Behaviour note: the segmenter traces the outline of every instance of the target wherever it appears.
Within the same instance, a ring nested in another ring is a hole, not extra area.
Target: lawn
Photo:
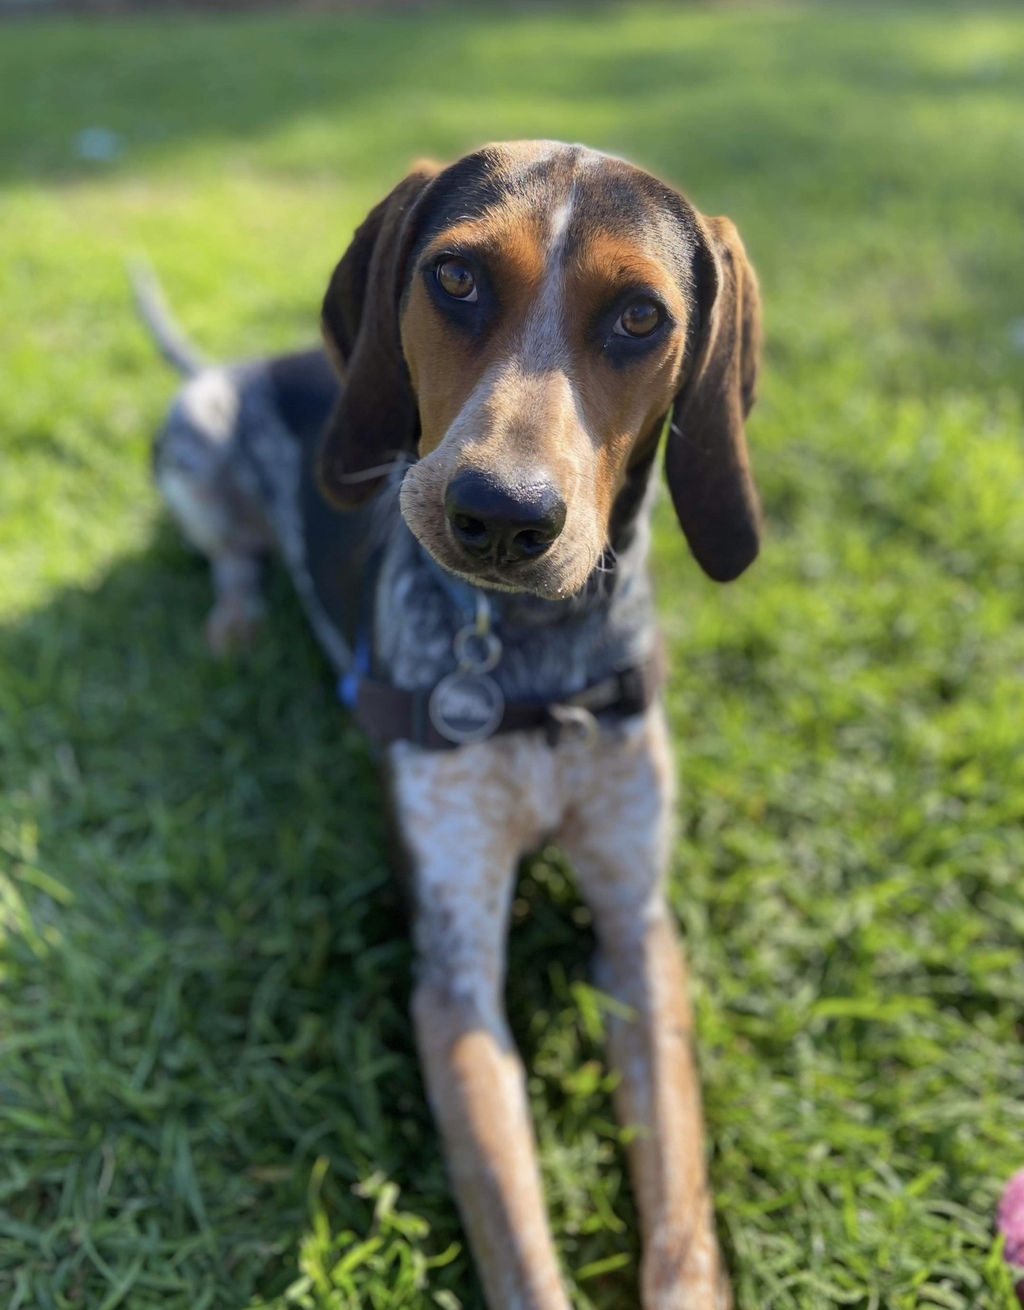
[[[426,1108],[406,1013],[412,965],[370,760],[278,575],[267,639],[246,664],[212,664],[200,645],[208,578],[168,526],[148,479],[148,441],[174,385],[132,316],[122,258],[148,250],[188,328],[215,358],[265,351],[311,340],[324,280],[357,221],[415,156],[451,157],[480,140],[537,135],[580,140],[633,158],[683,186],[702,209],[735,218],[762,277],[768,331],[762,399],[748,428],[769,527],[757,567],[728,589],[703,580],[662,505],[654,560],[674,668],[669,693],[682,792],[673,893],[693,964],[718,1220],[742,1310],[1012,1306],[991,1219],[999,1187],[1024,1154],[1024,14],[1008,6],[761,5],[444,10],[427,15],[9,22],[0,32],[0,1302],[12,1310],[208,1310],[481,1306]],[[515,906],[509,1012],[529,1065],[547,1192],[576,1306],[612,1310],[636,1305],[635,1221],[601,1048],[601,1000],[588,986],[588,919],[556,851],[525,866]],[[83,131],[114,132],[112,159],[80,159]]]

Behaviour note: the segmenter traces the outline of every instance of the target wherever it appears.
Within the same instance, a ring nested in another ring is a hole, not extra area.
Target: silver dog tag
[[[459,670],[444,677],[435,687],[428,703],[428,710],[431,721],[438,732],[454,744],[467,744],[485,740],[492,735],[500,723],[504,712],[504,697],[498,684],[485,673]]]

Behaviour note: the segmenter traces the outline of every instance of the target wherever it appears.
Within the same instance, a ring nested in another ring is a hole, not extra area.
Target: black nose
[[[503,486],[478,471],[466,470],[456,475],[449,484],[445,496],[445,508],[453,535],[466,551],[479,558],[489,558],[498,563],[510,563],[538,557],[546,551],[563,529],[567,507],[556,489],[546,481],[527,483],[514,487]]]

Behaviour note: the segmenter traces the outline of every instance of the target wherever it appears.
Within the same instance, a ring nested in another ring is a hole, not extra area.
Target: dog
[[[656,449],[667,420],[664,467],[673,505],[694,557],[713,580],[734,580],[758,555],[761,519],[743,431],[759,372],[760,310],[757,280],[732,222],[702,216],[678,191],[629,163],[582,147],[542,141],[489,145],[446,167],[420,163],[369,213],[331,276],[321,310],[324,348],[228,367],[201,367],[163,316],[152,288],[140,287],[143,311],[170,360],[189,375],[154,446],[155,479],[187,539],[211,560],[215,598],[205,636],[217,653],[251,639],[261,620],[260,560],[279,551],[346,702],[378,748],[408,877],[417,971],[411,1008],[420,1062],[450,1177],[488,1304],[494,1310],[566,1310],[570,1305],[547,1225],[521,1066],[502,1004],[510,901],[519,858],[556,839],[573,864],[598,937],[598,984],[618,1001],[608,1036],[618,1117],[633,1129],[627,1151],[643,1239],[639,1298],[645,1310],[723,1310],[732,1300],[715,1233],[684,962],[664,888],[671,837],[673,771],[660,695],[659,641],[646,562]]]

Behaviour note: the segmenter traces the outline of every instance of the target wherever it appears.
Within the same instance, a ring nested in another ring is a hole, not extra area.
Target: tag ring
[[[482,674],[488,673],[498,664],[502,653],[502,642],[492,631],[481,632],[475,625],[466,625],[456,634],[453,641],[453,651],[461,671]]]
[[[552,704],[547,711],[560,729],[568,731],[568,739],[589,746],[597,740],[599,733],[599,724],[593,713],[584,707],[564,704]]]

